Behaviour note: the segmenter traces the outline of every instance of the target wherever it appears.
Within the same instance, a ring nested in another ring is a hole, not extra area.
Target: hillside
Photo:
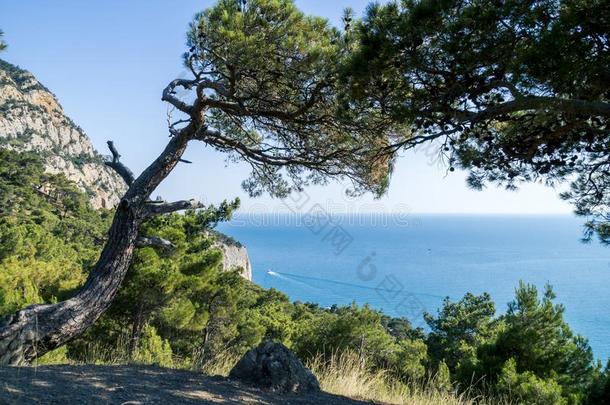
[[[90,140],[83,130],[66,115],[54,94],[27,71],[0,59],[0,147],[20,152],[32,151],[42,157],[47,172],[55,174],[62,173],[85,193],[94,208],[113,208],[127,189],[124,181],[111,169],[104,164],[104,157],[94,149]],[[220,236],[217,245],[224,253],[223,265],[227,269],[242,268],[242,275],[247,279],[251,280],[251,267],[246,248]]]
[[[88,195],[94,208],[110,208],[116,204],[126,188],[121,178],[103,163],[103,158],[93,147],[89,139],[82,129],[66,116],[56,97],[29,72],[0,59],[0,147],[20,151],[33,151],[43,157],[47,172],[54,173],[62,173]]]

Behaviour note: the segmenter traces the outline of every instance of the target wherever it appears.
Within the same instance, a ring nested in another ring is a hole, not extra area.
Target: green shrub
[[[133,356],[133,361],[146,364],[155,364],[160,366],[171,367],[173,366],[172,350],[169,342],[158,335],[157,332],[153,326],[146,324],[143,329],[139,346],[137,347]]]
[[[557,381],[550,379],[543,379],[538,377],[533,373],[529,371],[518,373],[516,369],[516,361],[511,358],[504,366],[500,375],[497,386],[498,391],[507,395],[517,401],[518,405],[564,405],[568,404],[568,400],[562,396],[562,388]]]

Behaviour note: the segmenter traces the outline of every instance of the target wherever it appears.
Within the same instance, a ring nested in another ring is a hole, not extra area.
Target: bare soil
[[[0,404],[28,404],[32,403],[53,404],[122,404],[126,405],[145,404],[311,404],[350,405],[367,403],[321,392],[313,394],[275,394],[235,382],[222,377],[210,377],[195,372],[167,369],[151,366],[131,366],[57,365],[55,366],[23,367],[0,367]]]

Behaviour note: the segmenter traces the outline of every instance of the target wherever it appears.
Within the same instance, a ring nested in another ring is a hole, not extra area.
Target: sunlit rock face
[[[102,156],[95,150],[86,134],[64,112],[56,97],[29,72],[0,60],[0,147],[20,151],[33,151],[43,157],[46,169],[50,173],[62,173],[86,192],[94,208],[113,208],[127,189],[122,179],[111,169],[104,165]]]
[[[249,280],[252,280],[252,268],[246,247],[242,245],[242,244],[227,236],[218,232],[214,232],[214,234],[216,241],[214,245],[223,251],[223,268],[226,270],[239,269],[241,276]]]

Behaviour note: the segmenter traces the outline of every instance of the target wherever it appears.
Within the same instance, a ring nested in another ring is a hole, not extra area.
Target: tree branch
[[[300,165],[311,169],[315,169],[323,172],[330,173],[327,167],[332,159],[336,158],[341,154],[354,154],[359,152],[359,148],[347,149],[343,149],[335,151],[330,150],[327,154],[321,156],[314,160],[306,156],[302,157],[298,154],[283,154],[266,153],[266,150],[250,147],[237,140],[226,137],[219,131],[204,127],[196,134],[195,138],[206,143],[222,150],[233,150],[240,154],[245,160],[251,163],[262,164],[279,167]],[[281,150],[283,148],[269,148],[274,151]],[[336,172],[333,174],[348,174]]]
[[[134,181],[134,175],[132,171],[119,160],[121,156],[118,152],[113,143],[113,141],[107,141],[109,149],[112,154],[112,160],[108,160],[103,163],[110,167],[121,176],[127,185],[130,186]]]
[[[572,114],[578,114],[590,116],[597,116],[610,117],[610,104],[605,102],[570,99],[566,99],[554,97],[534,96],[524,96],[511,101],[488,108],[477,113],[471,113],[471,121],[482,121],[499,115],[521,111],[545,108]]]
[[[167,240],[162,238],[156,237],[139,236],[136,241],[135,247],[139,248],[152,247],[168,251],[174,249],[175,245],[171,242]]]
[[[196,82],[190,80],[180,79],[176,79],[171,82],[163,91],[162,96],[162,100],[169,103],[179,110],[187,114],[191,115],[193,112],[193,107],[190,105],[184,102],[175,96],[176,87],[180,86],[186,89],[190,89]]]
[[[145,208],[147,216],[154,215],[163,214],[189,209],[195,209],[202,208],[203,204],[196,200],[192,199],[190,200],[184,200],[173,202],[168,203],[163,201],[151,201],[146,203],[146,208]]]
[[[220,83],[215,82],[207,79],[201,79],[198,84],[198,94],[204,89],[210,89],[214,90],[218,94],[228,98],[232,97],[232,93],[225,86]]]

